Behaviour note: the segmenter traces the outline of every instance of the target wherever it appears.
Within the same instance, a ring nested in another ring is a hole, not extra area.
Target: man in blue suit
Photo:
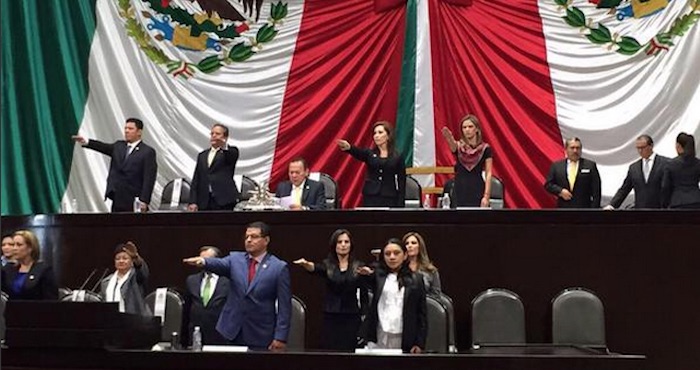
[[[110,144],[76,135],[72,136],[73,140],[84,147],[94,150],[111,157],[110,165],[105,194],[105,198],[112,199],[112,212],[135,212],[135,200],[138,199],[139,212],[147,212],[156,180],[157,170],[156,151],[142,141],[143,122],[136,118],[127,118],[124,128],[124,140],[119,140]]]
[[[323,210],[326,206],[325,188],[322,183],[309,179],[309,171],[307,163],[302,157],[296,157],[289,162],[288,170],[289,181],[284,181],[278,184],[276,191],[276,198],[292,196],[292,202],[289,209],[296,210],[307,209],[316,210]]]
[[[216,326],[217,331],[234,345],[243,345],[256,349],[266,348],[270,350],[277,351],[285,349],[290,327],[292,298],[288,264],[267,251],[270,240],[270,230],[267,224],[255,221],[247,226],[245,237],[245,252],[232,252],[224,258],[213,258],[193,257],[182,260],[188,264],[202,267],[208,271],[230,279],[230,289],[227,300]]]

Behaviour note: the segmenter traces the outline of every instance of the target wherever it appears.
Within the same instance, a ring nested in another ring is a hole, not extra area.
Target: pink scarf
[[[488,143],[483,142],[473,148],[466,144],[460,141],[458,144],[457,152],[457,156],[459,161],[461,165],[467,169],[468,171],[472,171],[474,167],[478,164],[483,156],[485,149],[489,147]]]

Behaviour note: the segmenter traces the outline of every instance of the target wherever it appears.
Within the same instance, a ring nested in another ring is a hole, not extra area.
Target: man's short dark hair
[[[568,148],[569,144],[569,143],[574,142],[579,142],[577,143],[581,144],[581,140],[577,137],[569,137],[571,138],[567,138],[564,143],[565,144],[565,148]]]
[[[199,249],[199,253],[201,253],[205,251],[210,250],[214,252],[215,257],[219,257],[221,256],[221,252],[220,249],[214,246],[204,246]]]
[[[290,160],[289,164],[297,162],[301,162],[302,164],[304,169],[307,169],[308,167],[307,161],[302,157],[300,156],[296,156],[298,157],[295,157],[291,160]]]
[[[645,140],[646,144],[652,146],[653,146],[653,140],[649,135],[645,134],[638,136],[637,140]]]
[[[217,127],[219,127],[223,129],[225,138],[226,137],[229,137],[229,129],[224,125],[220,123],[215,123],[212,127],[212,128]]]
[[[270,226],[265,223],[260,221],[256,221],[251,223],[246,226],[246,228],[255,228],[260,229],[262,237],[266,237],[270,236]]]
[[[139,130],[142,130],[144,126],[143,121],[137,118],[127,118],[126,123],[133,122],[135,125]]]

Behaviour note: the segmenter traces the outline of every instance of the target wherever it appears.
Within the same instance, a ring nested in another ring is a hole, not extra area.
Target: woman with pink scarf
[[[457,207],[489,207],[490,201],[492,170],[492,149],[489,144],[485,143],[482,138],[482,131],[480,123],[476,116],[469,114],[460,121],[461,135],[460,141],[456,141],[452,133],[447,127],[443,127],[442,133],[457,160],[455,166],[454,201]],[[484,178],[481,173],[485,172]]]

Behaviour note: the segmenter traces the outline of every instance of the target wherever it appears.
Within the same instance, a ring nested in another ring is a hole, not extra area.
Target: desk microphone
[[[97,268],[96,268],[92,270],[92,271],[82,284],[77,290],[80,291],[84,289],[87,284],[95,274],[97,272]]]
[[[107,274],[109,272],[109,268],[105,268],[105,269],[99,278],[96,282],[94,286],[89,290],[96,293],[95,289],[99,286],[102,280]]]

